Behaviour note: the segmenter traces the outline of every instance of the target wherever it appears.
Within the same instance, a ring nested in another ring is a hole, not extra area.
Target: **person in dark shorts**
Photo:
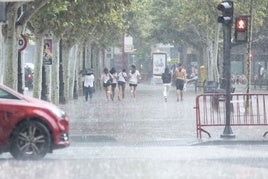
[[[141,76],[138,70],[136,70],[136,66],[134,65],[131,66],[131,71],[129,73],[129,84],[131,92],[131,95],[134,99],[136,96],[136,89],[141,78]]]
[[[112,89],[110,88],[112,88],[111,84],[112,86],[112,82],[111,80],[112,76],[108,70],[108,68],[104,68],[103,74],[101,76],[100,80],[103,81],[103,86],[105,90],[107,100],[112,99]]]
[[[178,102],[180,98],[182,102],[183,98],[183,93],[184,85],[186,78],[186,71],[183,67],[181,63],[179,63],[177,68],[175,69],[175,73],[174,73],[176,80],[176,92],[177,100]]]
[[[118,77],[117,75],[118,81],[118,90],[119,88],[118,96],[118,100],[120,100],[124,99],[125,93],[125,85],[127,80],[127,76],[126,69],[122,69],[122,71],[118,73]]]
[[[112,77],[111,79],[112,83],[111,85],[112,85],[111,89],[112,93],[112,100],[114,100],[116,85],[117,87],[117,73],[114,67],[110,70],[110,73]]]

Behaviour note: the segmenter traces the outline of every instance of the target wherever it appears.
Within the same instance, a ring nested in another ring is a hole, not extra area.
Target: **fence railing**
[[[268,117],[267,115],[268,107],[266,102],[268,101],[268,94],[231,94],[230,108],[230,126],[268,126]],[[202,137],[201,134],[203,132],[211,136],[209,132],[203,128],[209,126],[225,126],[226,120],[226,113],[225,94],[215,93],[205,93],[207,94],[202,94],[196,97],[196,107],[195,105],[196,113],[196,127],[197,137],[200,138]],[[266,132],[262,135],[265,136],[268,132]]]

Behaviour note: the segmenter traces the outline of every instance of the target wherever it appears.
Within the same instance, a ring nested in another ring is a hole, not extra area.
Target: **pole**
[[[248,94],[250,93],[251,79],[251,66],[252,56],[251,52],[252,40],[252,33],[253,17],[253,0],[251,0],[250,3],[250,16],[248,17],[249,19],[249,31],[247,32],[248,34],[247,52],[248,53],[247,56],[247,77],[248,81],[247,82],[247,86],[246,93]],[[247,95],[246,100],[246,110],[248,110],[249,104],[249,95]]]
[[[17,82],[18,88],[18,92],[22,94],[23,94],[24,90],[23,89],[23,75],[21,65],[22,67],[21,59],[22,61],[21,56],[21,51],[18,51],[18,84]]]
[[[64,95],[64,88],[63,73],[63,66],[62,51],[62,40],[60,40],[59,47],[59,59],[60,63],[59,68],[59,103],[61,104],[65,104],[65,100],[66,102]]]
[[[223,24],[223,28],[224,44],[223,49],[224,67],[224,76],[226,83],[226,98],[225,102],[226,108],[226,121],[224,130],[222,135],[220,136],[223,138],[234,138],[235,136],[232,131],[230,123],[230,117],[231,109],[230,111],[231,91],[230,79],[231,80],[230,68],[231,62],[230,64],[231,48],[231,30],[232,24],[230,23],[228,24]]]

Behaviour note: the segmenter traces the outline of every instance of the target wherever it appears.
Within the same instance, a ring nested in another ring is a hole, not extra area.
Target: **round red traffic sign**
[[[21,51],[25,49],[27,45],[27,40],[25,36],[26,35],[21,34],[18,42],[18,50]]]

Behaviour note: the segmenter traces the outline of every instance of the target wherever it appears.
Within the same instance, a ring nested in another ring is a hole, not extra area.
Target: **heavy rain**
[[[106,1],[34,0],[0,1],[0,162],[1,178],[35,179],[60,178],[72,179],[95,178],[135,179],[168,178],[268,178],[267,130],[268,71],[267,36],[267,26],[268,18],[266,14],[267,2],[219,0],[203,1],[171,0],[132,0]]]

